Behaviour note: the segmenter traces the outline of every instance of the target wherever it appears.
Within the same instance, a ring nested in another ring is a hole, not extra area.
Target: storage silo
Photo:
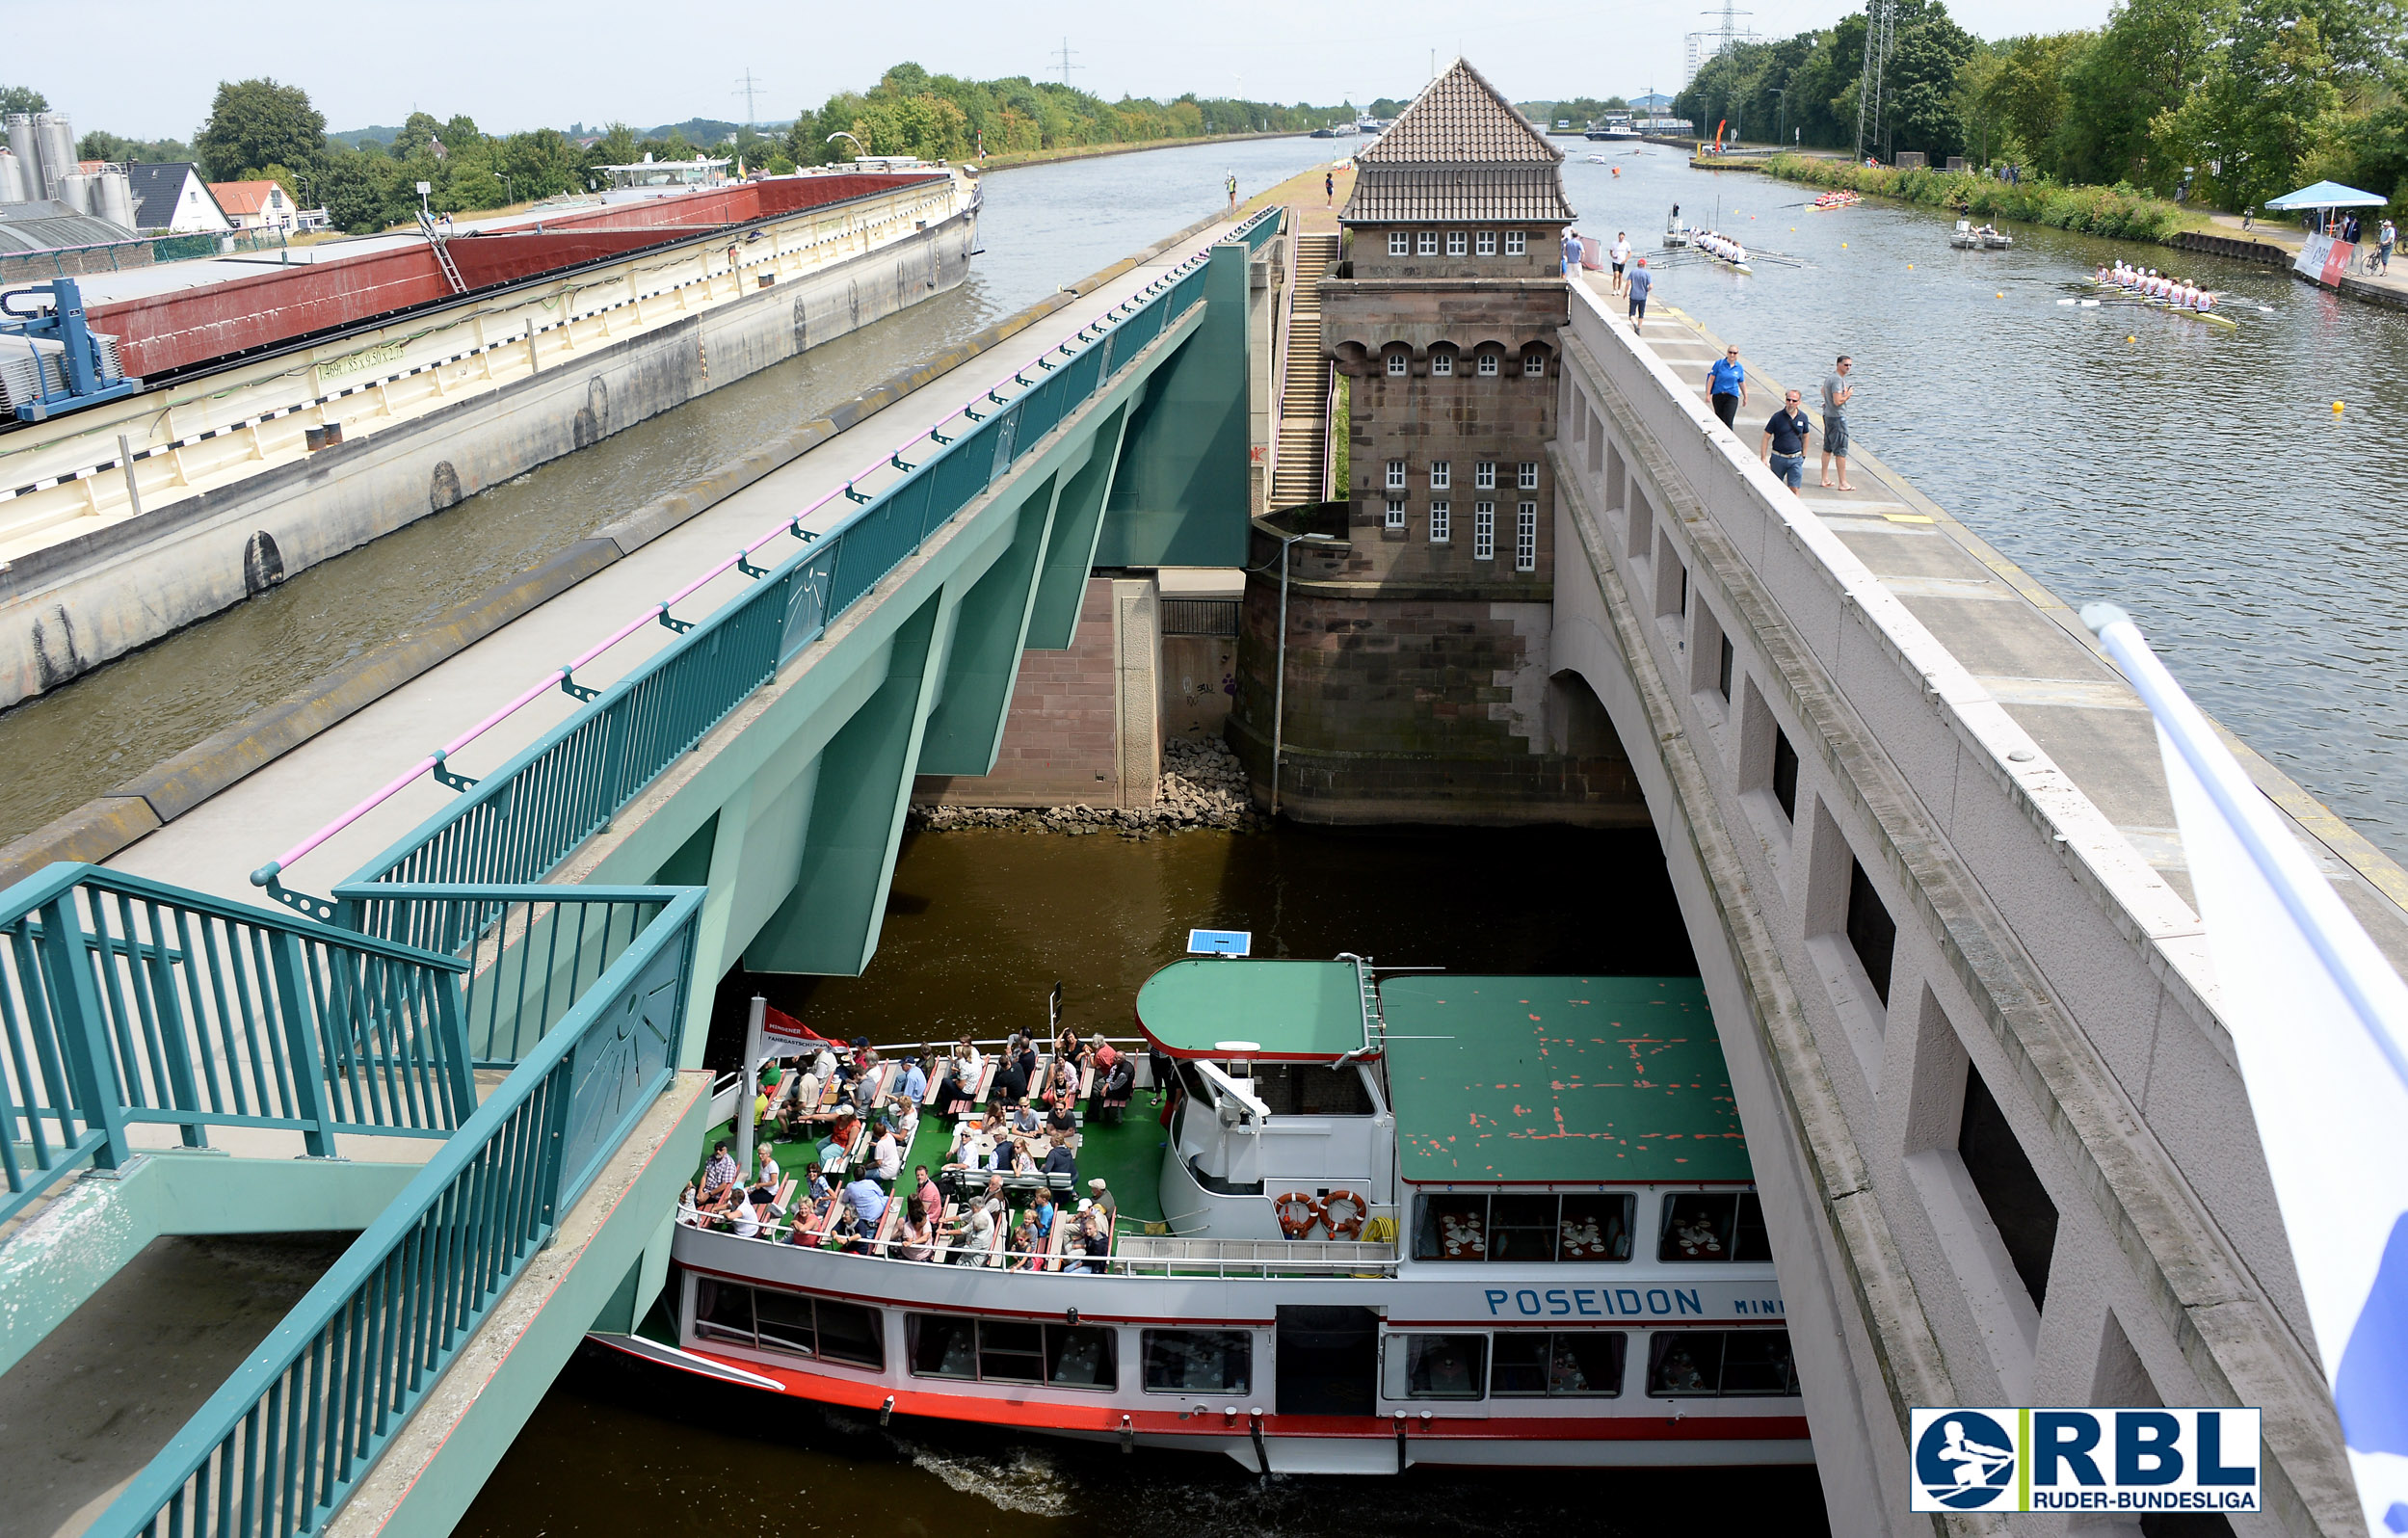
[[[44,198],[39,140],[32,115],[21,113],[7,114],[6,122],[10,148],[17,159],[21,175],[25,178],[25,201]]]
[[[19,157],[11,149],[0,146],[0,204],[32,200]]]
[[[35,125],[41,154],[40,175],[44,189],[43,196],[57,197],[56,187],[66,176],[79,173],[79,163],[70,118],[65,113],[45,113],[36,116]]]
[[[74,212],[80,214],[91,214],[94,212],[93,200],[93,184],[98,178],[78,172],[72,172],[59,178],[51,195]]]
[[[130,229],[137,227],[128,173],[121,170],[108,170],[93,177],[93,214]]]

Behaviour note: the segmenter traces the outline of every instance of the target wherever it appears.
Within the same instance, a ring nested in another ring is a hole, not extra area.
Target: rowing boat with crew
[[[2237,331],[2238,320],[2213,311],[2224,296],[2220,291],[2204,290],[2178,278],[2167,278],[2152,269],[2133,268],[2119,261],[2114,266],[2099,269],[2086,280],[2111,297],[2202,322],[2225,331]]]
[[[1260,1472],[1393,1473],[1415,1463],[1501,1466],[1794,1465],[1813,1458],[1762,1210],[1712,1020],[1697,978],[1486,977],[1389,968],[1348,954],[1328,962],[1198,958],[1165,967],[1136,995],[1137,1042],[1056,1037],[1052,1053],[952,1051],[933,1074],[861,1046],[823,1082],[816,1054],[767,1097],[774,1104],[798,1087],[883,1116],[897,1084],[917,1089],[908,1155],[878,1152],[895,1186],[866,1178],[851,1145],[771,1146],[772,1163],[839,1167],[840,1194],[772,1193],[698,1189],[674,1232],[666,1329],[596,1339],[682,1372],[825,1403],[1103,1442],[1221,1452]],[[986,1115],[1026,1084],[1053,1091],[1046,1122]],[[1043,1167],[1028,1167],[1024,1139],[1049,1144]]]

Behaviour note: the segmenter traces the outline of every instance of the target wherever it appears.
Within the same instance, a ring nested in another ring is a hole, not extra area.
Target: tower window
[[[1546,360],[1543,355],[1535,353],[1524,356],[1523,364],[1524,377],[1543,377],[1546,373]]]
[[[1404,256],[1410,254],[1411,239],[1409,232],[1398,230],[1389,232],[1388,239],[1388,253],[1392,256]]]
[[[1429,486],[1434,491],[1451,490],[1451,462],[1445,461],[1432,462],[1429,470]]]
[[[1510,255],[1523,255],[1526,251],[1526,232],[1520,230],[1507,230],[1505,234],[1505,254]]]
[[[1494,230],[1483,230],[1476,234],[1476,254],[1483,256],[1495,256],[1497,252],[1497,236]]]
[[[1495,490],[1497,484],[1496,469],[1496,462],[1480,461],[1475,463],[1475,473],[1474,490],[1487,491]]]
[[[1402,377],[1408,373],[1409,355],[1403,350],[1389,352],[1387,358],[1387,374],[1391,377]]]
[[[1450,256],[1463,256],[1469,253],[1468,236],[1465,231],[1448,231],[1446,239],[1446,253]]]
[[[1437,255],[1439,252],[1439,234],[1433,230],[1418,231],[1417,240],[1417,253],[1421,255]]]
[[[1385,487],[1389,490],[1400,491],[1408,487],[1407,470],[1407,462],[1402,459],[1393,459],[1387,462]]]
[[[1474,542],[1472,555],[1475,560],[1485,561],[1495,558],[1495,501],[1483,500],[1475,503]]]
[[[1392,497],[1386,500],[1384,527],[1391,531],[1402,531],[1406,526],[1406,501],[1402,498]]]
[[[1432,544],[1448,544],[1451,538],[1451,505],[1448,500],[1435,500],[1430,504],[1429,518],[1429,537]]]
[[[1482,377],[1496,377],[1499,371],[1497,355],[1491,353],[1482,353],[1477,359],[1477,374]]]
[[[1539,466],[1538,462],[1522,462],[1518,464],[1517,477],[1517,489],[1526,491],[1534,491],[1538,489],[1538,478]]]
[[[1515,556],[1515,570],[1526,572],[1535,571],[1537,548],[1537,502],[1524,500],[1518,503],[1517,512]]]
[[[1431,373],[1433,377],[1452,377],[1452,356],[1444,351],[1434,351],[1431,356]]]

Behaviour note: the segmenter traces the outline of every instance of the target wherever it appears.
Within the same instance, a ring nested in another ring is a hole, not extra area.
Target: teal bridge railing
[[[754,565],[754,545],[731,562],[755,579],[754,586],[695,624],[675,621],[664,603],[657,617],[680,635],[598,695],[575,684],[571,668],[552,676],[585,704],[497,769],[473,782],[451,772],[437,754],[251,878],[278,900],[323,917],[336,917],[337,905],[284,888],[278,878],[290,862],[421,773],[435,773],[463,795],[352,875],[352,883],[523,883],[542,879],[936,533],[1203,298],[1206,256],[1199,253],[1150,285],[1148,292],[1014,374],[1019,392],[1006,399],[999,385],[958,414],[971,425],[958,435],[927,434],[933,451],[907,464],[898,451],[887,465],[896,473],[875,491],[843,489],[860,505],[825,530],[806,530],[800,514],[762,541],[789,535],[801,544],[774,564]],[[1272,206],[1221,240],[1257,251],[1280,229],[1282,209]]]
[[[298,1132],[310,1154],[332,1154],[337,1132],[443,1138],[430,1161],[90,1529],[100,1535],[290,1535],[315,1531],[339,1505],[643,1115],[674,1081],[701,888],[547,887],[428,888],[391,882],[344,899],[354,919],[423,944],[229,903],[93,866],[60,863],[0,896],[0,1134],[8,1184],[0,1220],[16,1214],[79,1168],[124,1166],[143,1150],[132,1134],[145,1124],[171,1126],[185,1146],[205,1147],[214,1127]],[[478,1103],[477,1066],[509,1070]]]

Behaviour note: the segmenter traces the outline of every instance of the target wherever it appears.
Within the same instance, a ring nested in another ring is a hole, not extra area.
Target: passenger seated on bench
[[[995,1168],[997,1145],[1003,1141],[999,1116],[992,1112],[982,1122],[966,1118],[956,1126],[947,1167],[985,1171]]]
[[[729,1210],[730,1231],[736,1237],[758,1237],[762,1222],[766,1216],[754,1200],[756,1192],[740,1192]]]
[[[848,1183],[842,1193],[846,1204],[858,1217],[863,1230],[873,1233],[882,1217],[888,1198],[874,1180],[864,1175]]]
[[[1074,1185],[1076,1179],[1076,1167],[1074,1155],[1066,1142],[1056,1142],[1045,1157],[1042,1166],[1042,1173],[1050,1178],[1058,1175],[1067,1176]]]
[[[935,1102],[940,1114],[959,1117],[974,1102],[982,1059],[967,1038],[964,1038],[942,1063],[943,1080]]]
[[[769,1145],[765,1143],[758,1150],[755,1184],[768,1187],[774,1192],[782,1180],[782,1172]]]
[[[1066,1140],[1078,1130],[1079,1122],[1073,1108],[1075,1092],[1073,1086],[1058,1085],[1053,1092],[1051,1105],[1045,1122],[1045,1131],[1057,1140]]]
[[[1049,1191],[1040,1190],[1028,1216],[1039,1240],[1049,1240],[1053,1224],[1057,1216]]]
[[[723,1140],[714,1145],[713,1153],[702,1173],[699,1205],[706,1211],[728,1204],[741,1172],[728,1151],[728,1144]]]
[[[1024,1143],[1035,1140],[1044,1131],[1044,1125],[1037,1107],[1023,1100],[1011,1113],[1007,1122],[1007,1130],[1013,1138]]]
[[[891,1126],[882,1123],[869,1155],[870,1169],[876,1180],[890,1188],[900,1174],[902,1152]]]
[[[807,1165],[805,1181],[805,1194],[803,1200],[809,1203],[822,1201],[834,1194],[834,1188],[826,1176],[820,1163],[813,1161]]]
[[[1023,1066],[1017,1050],[1007,1047],[991,1091],[994,1102],[1007,1108],[1019,1105],[1029,1092],[1031,1068]]]
[[[1094,1178],[1087,1182],[1095,1209],[1098,1215],[1102,1231],[1108,1238],[1117,1229],[1117,1202],[1108,1191],[1107,1182],[1101,1178]]]
[[[900,1141],[907,1147],[916,1135],[920,1111],[918,1100],[898,1095],[888,1100],[885,1117]]]
[[[690,1226],[699,1226],[701,1215],[698,1204],[698,1191],[694,1182],[689,1182],[684,1188],[679,1200],[676,1216],[677,1222]]]
[[[784,1129],[791,1137],[817,1115],[824,1080],[808,1070],[794,1075],[789,1093],[781,1103],[781,1120]]]
[[[920,1210],[914,1209],[904,1219],[899,1247],[900,1258],[907,1260],[927,1261],[933,1258],[935,1243],[933,1226]]]
[[[1133,1095],[1134,1068],[1132,1058],[1105,1043],[1098,1047],[1097,1053],[1098,1068],[1103,1078],[1098,1096],[1098,1118],[1105,1126],[1119,1126],[1126,1106]]]
[[[992,1203],[983,1202],[973,1205],[962,1229],[953,1257],[954,1263],[975,1265],[986,1263],[994,1234],[996,1214],[1001,1208],[1000,1201]]]
[[[1016,1139],[1010,1145],[1009,1173],[1016,1175],[1033,1175],[1037,1173],[1037,1166],[1027,1143]]]
[[[875,1233],[875,1221],[862,1222],[854,1207],[840,1206],[830,1232],[835,1247],[852,1254],[866,1254],[869,1249],[869,1236]]]
[[[925,1098],[928,1085],[927,1077],[919,1059],[913,1058],[907,1061],[899,1093],[914,1107]]]
[[[1012,1231],[1007,1241],[1007,1269],[1031,1270],[1036,1264],[1035,1257],[1042,1244],[1031,1214],[1024,1213],[1020,1221]]]

